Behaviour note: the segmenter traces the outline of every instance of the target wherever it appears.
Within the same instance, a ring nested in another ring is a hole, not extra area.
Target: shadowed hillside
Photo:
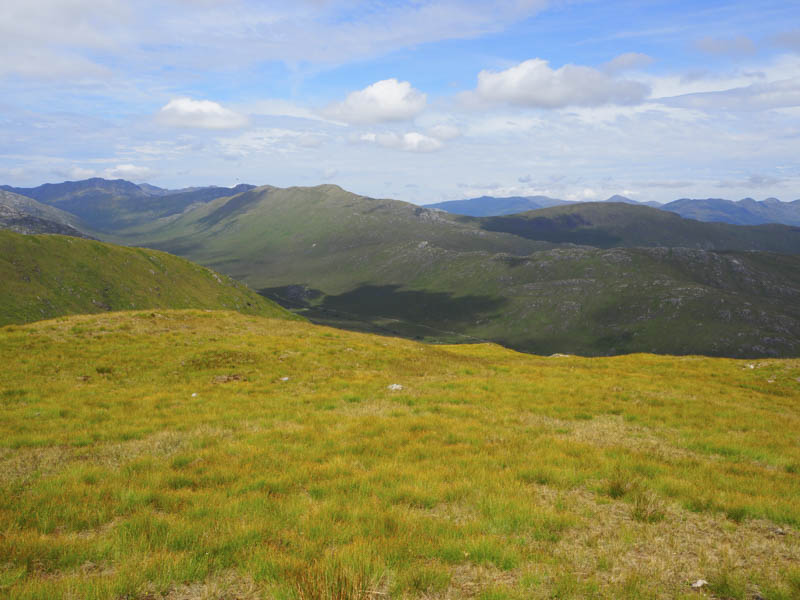
[[[616,247],[651,247],[655,246],[695,248],[709,250],[765,251],[800,254],[800,228],[782,225],[736,226],[724,223],[708,223],[683,218],[673,213],[655,208],[621,203],[580,203],[542,209],[511,216],[488,217],[481,220],[482,227],[488,231],[510,233],[533,240],[555,243],[574,243],[605,248]]]

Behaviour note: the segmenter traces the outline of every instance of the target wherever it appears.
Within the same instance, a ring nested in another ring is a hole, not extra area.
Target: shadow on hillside
[[[507,300],[483,295],[456,296],[446,292],[434,292],[415,290],[401,290],[399,285],[373,285],[365,284],[343,294],[322,296],[322,292],[302,285],[296,285],[260,289],[259,294],[276,301],[287,308],[309,308],[317,315],[328,313],[368,321],[384,318],[397,319],[432,327],[449,329],[472,324],[477,320],[501,309],[507,304]]]
[[[605,248],[615,247],[621,243],[621,238],[600,229],[592,229],[592,224],[579,215],[559,215],[554,217],[536,217],[530,218],[515,216],[503,217],[490,217],[481,219],[481,228],[488,231],[513,234],[523,238],[554,243],[570,243]]]

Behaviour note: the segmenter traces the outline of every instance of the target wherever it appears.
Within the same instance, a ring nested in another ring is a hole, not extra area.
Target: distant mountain
[[[80,314],[116,310],[170,308],[193,308],[234,310],[245,313],[271,317],[294,318],[291,314],[238,282],[183,259],[159,251],[124,247],[93,241],[62,236],[21,235],[10,231],[0,231],[0,325],[28,322],[70,314]]]
[[[614,195],[601,202],[646,206],[676,213],[685,218],[708,222],[720,222],[738,225],[757,225],[773,223],[796,226],[800,224],[800,199],[793,202],[782,202],[772,197],[760,202],[748,197],[739,201],[712,198],[704,199],[681,199],[665,204],[652,201],[637,201],[621,195]],[[476,198],[444,202],[426,205],[427,208],[433,208],[456,214],[479,217],[504,216],[555,206],[563,206],[577,203],[541,196],[497,198],[489,195]]]
[[[686,218],[712,222],[722,222],[740,225],[756,225],[770,223],[777,223],[800,226],[800,199],[792,202],[782,202],[774,198],[769,198],[763,201],[757,201],[751,198],[746,198],[739,201],[712,198],[704,199],[689,199],[685,198],[663,205],[662,209],[676,213]]]
[[[721,251],[767,251],[800,255],[800,228],[782,225],[737,226],[724,223],[711,223],[685,219],[673,213],[640,205],[602,203],[575,203],[507,216],[485,217],[480,220],[482,228],[488,231],[509,233],[533,240],[560,244],[567,243],[605,248],[620,247],[679,247]]]
[[[615,203],[613,202],[637,205],[642,205],[651,207],[656,208],[661,208],[662,204],[657,202],[651,201],[645,201],[643,202],[634,200],[624,196],[618,195],[613,195],[607,199],[602,202]]]
[[[315,321],[336,326],[448,342],[488,340],[533,353],[613,354],[644,351],[665,353],[740,356],[793,356],[800,353],[800,257],[751,251],[756,248],[800,252],[800,231],[781,226],[741,227],[684,220],[677,215],[647,207],[617,203],[571,204],[508,217],[478,218],[454,215],[397,201],[366,198],[330,185],[311,188],[260,188],[205,204],[129,238],[129,242],[163,248],[228,273]]]
[[[65,212],[38,202],[32,199],[0,189],[0,229],[6,229],[26,234],[52,233],[82,237],[91,237],[75,227],[80,225],[77,218]]]
[[[125,180],[106,180],[99,177],[86,180],[43,185],[33,188],[17,188],[0,185],[2,189],[25,196],[75,215],[93,230],[108,233],[149,223],[158,219],[179,214],[194,204],[207,202],[220,197],[233,195],[254,187],[242,184],[232,188],[218,187],[189,188],[182,190],[166,190],[147,184],[138,185]]]
[[[425,205],[425,208],[442,210],[450,213],[476,217],[513,214],[541,208],[566,204],[566,201],[544,196],[524,196],[502,197],[482,196],[476,198],[443,202]]]

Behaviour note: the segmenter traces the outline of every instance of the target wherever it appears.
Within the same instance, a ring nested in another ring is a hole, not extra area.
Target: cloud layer
[[[216,102],[205,100],[196,100],[186,97],[174,98],[159,110],[156,118],[158,122],[167,126],[185,128],[213,129],[218,130],[242,128],[248,124],[248,118],[224,107]]]
[[[554,71],[545,59],[533,58],[500,72],[484,70],[478,74],[478,83],[475,93],[481,100],[493,103],[505,103],[523,106],[554,109],[570,106],[599,106],[609,104],[635,104],[643,101],[649,93],[647,85],[634,81],[616,79],[604,72],[589,67],[568,64]]]

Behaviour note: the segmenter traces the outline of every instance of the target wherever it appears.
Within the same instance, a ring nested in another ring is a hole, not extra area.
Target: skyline
[[[198,185],[272,184],[280,187],[334,183],[360,194],[426,203],[485,195],[545,195],[574,200],[600,200],[617,193],[639,200],[668,201],[680,197],[800,199],[800,30],[786,24],[800,22],[800,7],[788,2],[764,2],[756,9],[739,2],[625,2],[506,0],[489,5],[466,0],[405,2],[310,0],[287,7],[278,3],[196,0],[126,3],[103,0],[39,0],[35,16],[28,3],[11,0],[0,9],[0,32],[8,42],[0,54],[1,118],[6,134],[0,142],[0,183],[23,187],[94,176],[123,178],[170,188]]]

